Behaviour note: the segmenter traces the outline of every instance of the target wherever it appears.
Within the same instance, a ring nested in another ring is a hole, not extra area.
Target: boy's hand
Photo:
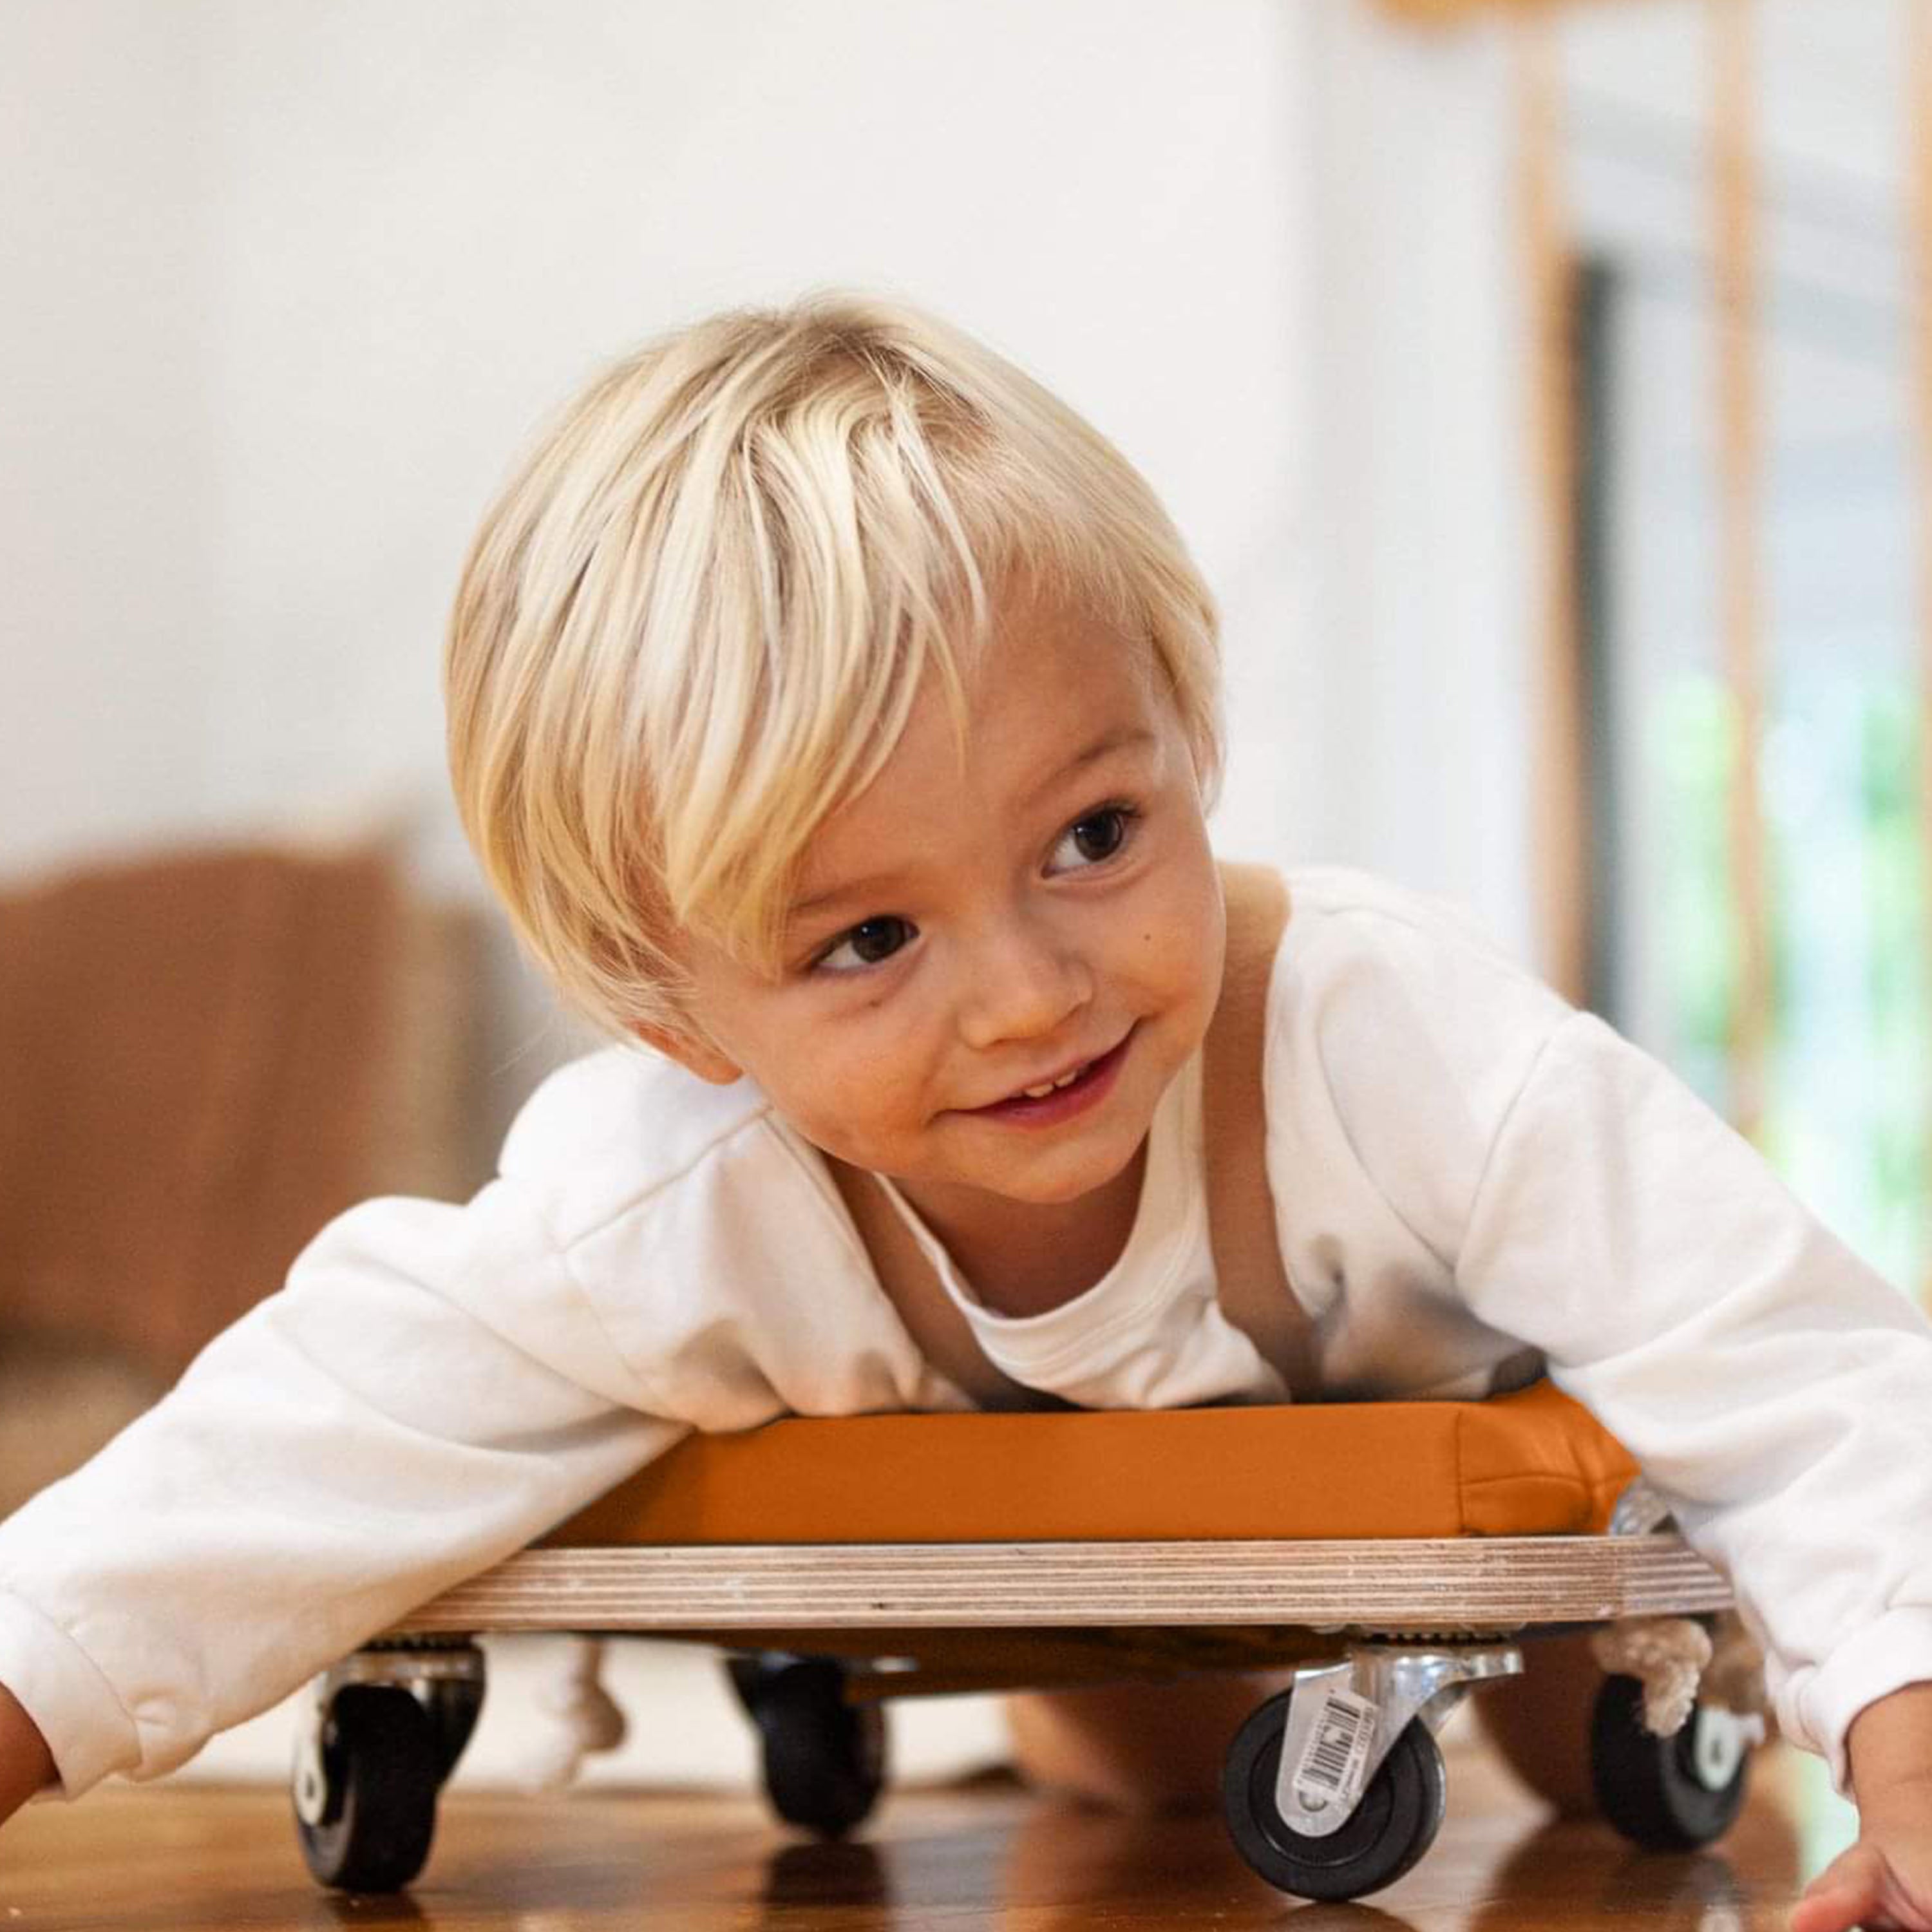
[[[56,1777],[56,1767],[43,1735],[11,1693],[0,1684],[0,1823]]]
[[[1844,1932],[1856,1926],[1868,1932],[1927,1932],[1932,1926],[1932,1847],[1925,1842],[1932,1832],[1922,1821],[1916,1858],[1893,1852],[1870,1830],[1862,1830],[1860,1839],[1814,1880],[1790,1916],[1789,1932]]]
[[[1845,1932],[1856,1926],[1870,1932],[1932,1932],[1932,1682],[1908,1686],[1868,1707],[1856,1720],[1847,1741],[1852,1785],[1860,1813],[1859,1840],[1812,1881],[1791,1916],[1790,1932]]]

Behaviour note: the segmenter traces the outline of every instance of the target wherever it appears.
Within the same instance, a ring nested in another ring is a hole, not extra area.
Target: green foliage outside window
[[[1761,1148],[1789,1182],[1853,1246],[1894,1280],[1916,1289],[1926,1270],[1932,976],[1928,964],[1918,698],[1904,681],[1838,674],[1790,681],[1770,722],[1762,760],[1773,932],[1773,1028]],[[1730,692],[1708,674],[1684,673],[1668,686],[1654,714],[1648,770],[1662,808],[1660,915],[1653,923],[1670,1037],[1664,1048],[1677,1071],[1721,1112],[1730,1103],[1730,1035],[1738,988],[1738,958],[1727,808],[1738,732]]]

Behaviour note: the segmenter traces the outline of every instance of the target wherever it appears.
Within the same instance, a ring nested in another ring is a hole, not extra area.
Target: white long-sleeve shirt
[[[963,1408],[968,1400],[923,1360],[884,1295],[821,1160],[748,1082],[718,1089],[644,1052],[611,1048],[566,1068],[540,1088],[508,1136],[499,1178],[466,1205],[379,1199],[334,1221],[299,1258],[285,1287],[208,1346],[173,1392],[90,1463],[0,1525],[0,1674],[46,1736],[69,1796],[114,1771],[154,1775],[462,1576],[506,1556],[692,1430],[737,1430],[783,1415]],[[1268,1166],[1284,1264],[1313,1324],[1324,1396],[1472,1396],[1525,1344],[1636,1454],[1698,1550],[1729,1571],[1761,1642],[1781,1724],[1844,1771],[1843,1735],[1866,1702],[1932,1672],[1932,1329],[1911,1304],[1816,1222],[1749,1148],[1665,1070],[1509,962],[1444,908],[1352,873],[1314,869],[1291,876],[1294,911],[1270,982],[1264,1066]],[[1156,1112],[1136,1222],[1118,1262],[1085,1293],[1042,1316],[1002,1318],[976,1301],[929,1233],[914,1224],[987,1355],[1011,1378],[1094,1408],[1283,1399],[1280,1381],[1218,1310],[1207,1224],[1198,1060],[1175,1080]]]

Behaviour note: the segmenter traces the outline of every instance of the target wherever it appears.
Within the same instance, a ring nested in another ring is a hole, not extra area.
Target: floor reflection
[[[408,1893],[375,1896],[318,1891],[308,1905],[308,1924],[316,1928],[354,1927],[360,1932],[382,1932],[382,1928],[405,1927],[434,1928],[435,1917]]]
[[[1699,1851],[1675,1853],[1647,1851],[1628,1844],[1598,1822],[1551,1822],[1532,1830],[1510,1847],[1495,1868],[1484,1899],[1467,1920],[1471,1932],[1514,1932],[1526,1925],[1584,1928],[1616,1922],[1685,1928],[1688,1932],[1738,1932],[1750,1925],[1782,1925],[1785,1910],[1802,1883],[1801,1832],[1791,1802],[1787,1754],[1769,1754],[1756,1767],[1753,1794],[1733,1828],[1718,1844]]]
[[[1258,1913],[1278,1913],[1291,1902],[1250,1871],[1235,1850],[1217,1811],[1187,1816],[1128,1816],[1043,1797],[1032,1805],[1014,1830],[1003,1874],[1002,1898],[1010,1912],[1030,1932],[1060,1932],[1091,1927],[1096,1898],[1131,1902],[1149,1912],[1170,1908],[1178,1920],[1184,1905],[1203,1923],[1252,1924]]]
[[[804,1912],[888,1907],[896,1897],[885,1861],[878,1848],[870,1843],[804,1841],[782,1846],[769,1858],[758,1904],[764,1909],[762,1922],[783,1921],[802,1924]]]
[[[1356,1902],[1310,1904],[1296,1909],[1292,1922],[1293,1932],[1374,1932],[1374,1928],[1397,1928],[1397,1932],[1414,1932],[1414,1922],[1359,1901]]]
[[[1194,1922],[1245,1925],[1276,1922],[1293,1904],[1250,1874],[1240,1860],[1216,1815],[1134,1818],[1042,1797],[1023,1801],[998,1832],[892,1831],[886,1844],[796,1843],[782,1846],[767,1858],[754,1926],[797,1929],[836,1922],[872,1924],[867,1909],[878,1912],[880,1925],[1023,1926],[1027,1932],[1089,1932],[1100,1910],[1111,1925]],[[1378,1912],[1351,1909],[1348,1918],[1320,1922],[1362,1927],[1398,1924]],[[1317,1921],[1298,1916],[1296,1925],[1317,1932]]]
[[[1727,1932],[1744,1924],[1752,1897],[1726,1853],[1718,1849],[1678,1854],[1646,1851],[1626,1844],[1599,1826],[1565,1823],[1548,1826],[1525,1838],[1496,1870],[1493,1894],[1478,1907],[1469,1921],[1471,1932],[1498,1932],[1521,1927],[1530,1914],[1552,1925],[1598,1924],[1608,1917],[1696,1928],[1696,1932]],[[1786,1887],[1795,1860],[1786,1860],[1786,1871],[1770,1874],[1774,1883]]]
[[[1280,1895],[1246,1869],[1216,1815],[1137,1819],[1042,1798],[1004,1808],[998,1827],[986,1831],[888,1829],[878,1845],[789,1843],[769,1856],[754,1924],[766,1928],[946,1924],[1029,1932],[1084,1932],[1102,1915],[1109,1926],[1148,1927],[1185,1922],[1233,1928],[1290,1926],[1297,1932],[1574,1932],[1613,1924],[1720,1932],[1778,1926],[1801,1883],[1802,1837],[1786,1792],[1786,1771],[1774,1761],[1737,1826],[1720,1845],[1694,1853],[1652,1853],[1630,1846],[1600,1822],[1543,1822],[1514,1804],[1453,1816],[1436,1847],[1410,1877],[1378,1898],[1346,1904],[1302,1904]]]
[[[858,1842],[826,1845],[790,1836],[747,1794],[595,1794],[527,1800],[476,1794],[447,1806],[431,1865],[415,1897],[355,1900],[313,1889],[289,1841],[286,1797],[269,1792],[104,1793],[85,1806],[39,1808],[13,1825],[0,1868],[0,1920],[97,1932],[179,1932],[184,1926],[307,1932],[408,1927],[438,1932],[1154,1932],[1183,1924],[1252,1932],[1782,1932],[1792,1898],[1853,1826],[1850,1809],[1832,1794],[1822,1769],[1784,1750],[1766,1753],[1743,1816],[1721,1844],[1697,1854],[1639,1852],[1598,1823],[1549,1821],[1478,1751],[1454,1750],[1448,1820],[1431,1852],[1397,1886],[1358,1904],[1300,1905],[1273,1892],[1243,1864],[1218,1814],[1141,1820],[1030,1797],[1011,1785],[914,1788],[892,1794]]]

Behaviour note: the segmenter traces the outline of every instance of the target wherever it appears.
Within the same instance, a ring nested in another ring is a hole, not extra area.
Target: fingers
[[[1850,1932],[1850,1928],[1863,1928],[1865,1932],[1892,1932],[1900,1922],[1886,1912],[1888,1873],[1885,1862],[1876,1848],[1861,1842],[1843,1853],[1813,1880],[1793,1910],[1788,1922],[1789,1932]]]
[[[1820,1892],[1814,1887],[1806,1892],[1792,1910],[1788,1922],[1788,1932],[1847,1932],[1860,1924],[1870,1902],[1856,1890],[1838,1889]]]

